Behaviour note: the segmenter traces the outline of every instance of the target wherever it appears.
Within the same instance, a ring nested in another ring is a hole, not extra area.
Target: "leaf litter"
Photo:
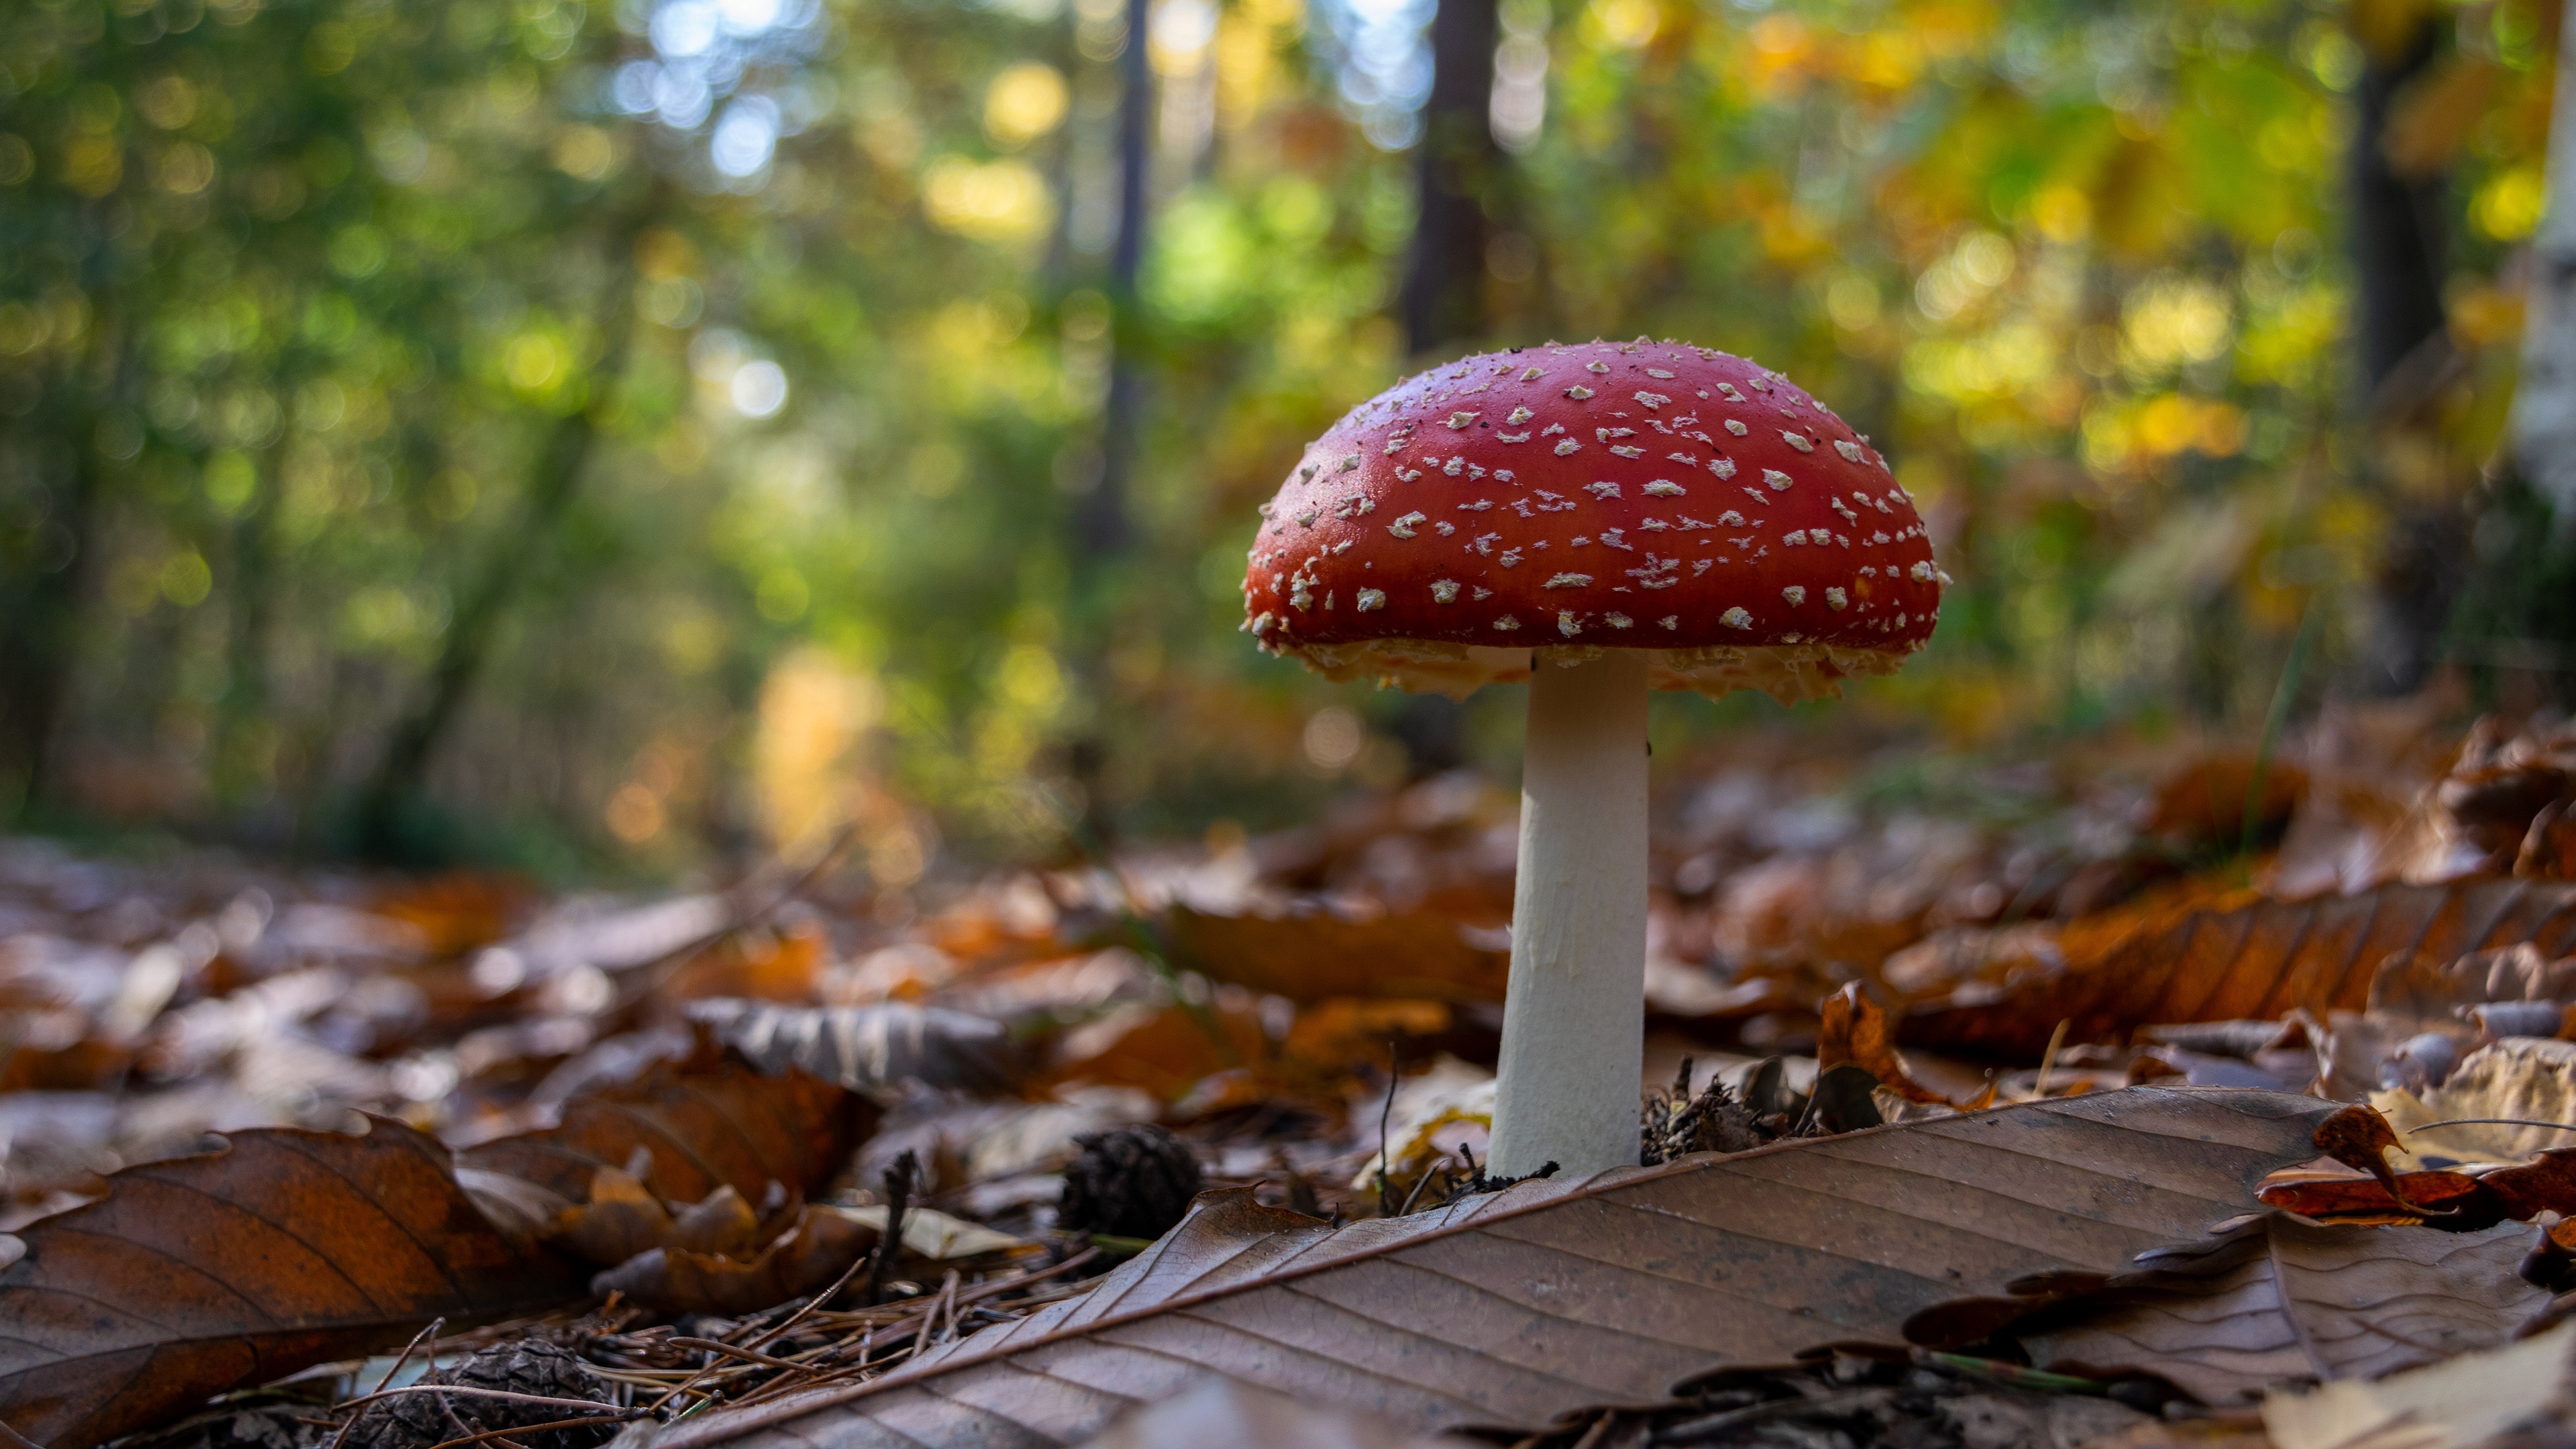
[[[0,1318],[18,1324],[46,1276],[93,1272],[126,1315],[0,1343],[0,1421],[45,1443],[324,1445],[400,1421],[470,1442],[582,1443],[615,1432],[724,1443],[794,1434],[819,1442],[1145,1442],[1232,1414],[1288,1442],[1468,1430],[1505,1443],[1766,1443],[1820,1449],[2264,1442],[2241,1404],[2285,1382],[2359,1382],[2411,1364],[2461,1362],[2567,1312],[2550,1295],[2576,1283],[2562,1156],[2543,1127],[2442,1121],[2564,1117],[2576,926],[2563,834],[2576,734],[2482,723],[2455,744],[2403,709],[2279,761],[2115,749],[2005,766],[1728,761],[1682,779],[1653,854],[1647,1169],[1585,1182],[1500,1183],[1481,1170],[1510,899],[1512,799],[1469,774],[1435,777],[1283,834],[884,894],[827,860],[771,864],[723,893],[558,900],[503,878],[380,879],[189,857],[148,870],[0,841],[0,1136],[6,1136]],[[133,1249],[224,1258],[154,1196],[197,1181],[300,1231],[315,1181],[249,1169],[289,1144],[356,1187],[399,1165],[405,1202],[323,1216],[310,1244],[352,1288],[197,1301]],[[2385,1151],[2310,1142],[2324,1097],[2378,1104]],[[533,1394],[581,1423],[495,1417],[491,1372],[583,1391]],[[403,1255],[369,1251],[367,1217],[433,1211]],[[2158,1127],[2218,1111],[2226,1148]],[[1994,1131],[2049,1144],[1995,1159]]]

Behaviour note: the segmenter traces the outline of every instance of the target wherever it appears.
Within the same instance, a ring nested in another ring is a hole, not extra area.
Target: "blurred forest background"
[[[2096,729],[2250,733],[2321,698],[2456,688],[2467,702],[2531,708],[2576,688],[2576,567],[2540,493],[2501,461],[2542,203],[2557,6],[2519,0],[593,0],[26,0],[0,9],[0,821],[57,832],[164,830],[266,850],[642,876],[724,869],[852,822],[867,871],[898,891],[942,859],[1061,854],[1068,820],[1135,836],[1257,829],[1312,811],[1335,791],[1513,754],[1520,700],[1498,690],[1464,708],[1323,685],[1235,633],[1252,514],[1314,432],[1412,366],[1475,347],[1650,332],[1742,352],[1789,373],[1885,443],[1958,582],[1930,653],[1819,713],[1841,728],[1984,752]],[[1659,743],[1781,722],[1767,699],[1658,701]]]

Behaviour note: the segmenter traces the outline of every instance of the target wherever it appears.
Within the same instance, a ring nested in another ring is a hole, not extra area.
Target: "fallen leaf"
[[[1175,906],[1164,921],[1171,945],[1184,963],[1215,979],[1305,1004],[1333,997],[1398,997],[1458,1003],[1502,1001],[1509,964],[1508,948],[1471,941],[1458,921],[1430,911],[1351,917],[1321,907],[1279,915],[1218,915]]]
[[[1564,1181],[1536,1181],[1425,1213],[1340,1227],[1256,1203],[1248,1189],[1203,1194],[1185,1222],[1084,1297],[947,1345],[882,1380],[700,1415],[662,1435],[659,1449],[748,1440],[762,1445],[1076,1443],[1136,1404],[1172,1397],[1208,1373],[1381,1416],[1425,1433],[1468,1424],[1535,1426],[1588,1404],[1662,1401],[1675,1382],[1729,1363],[1774,1361],[1811,1344],[1862,1338],[1898,1344],[1903,1322],[1927,1306],[2048,1271],[2118,1273],[2144,1248],[2190,1236],[2244,1207],[2263,1172],[2312,1155],[2311,1132],[2329,1104],[2277,1094],[2181,1092],[2139,1087]]]
[[[2519,877],[2558,880],[2576,880],[2576,801],[2559,801],[2535,816],[2517,853],[2512,872]]]
[[[799,1211],[791,1229],[751,1253],[691,1248],[675,1244],[651,1248],[593,1277],[591,1291],[602,1296],[614,1291],[658,1310],[741,1316],[827,1287],[874,1247],[882,1233],[882,1218],[873,1226],[842,1210],[812,1204]]]
[[[931,1208],[909,1207],[904,1215],[901,1245],[908,1253],[934,1260],[955,1260],[1028,1247],[1028,1241]],[[881,1234],[889,1209],[884,1204],[834,1208],[830,1209],[851,1220]]]
[[[2145,1025],[2277,1017],[2300,1007],[2321,1018],[2330,1010],[2361,1010],[2378,964],[2399,953],[2446,959],[2529,941],[2552,958],[2576,950],[2576,884],[2497,879],[2436,886],[2388,886],[2357,896],[2286,902],[2236,896],[2146,904],[2066,924],[2042,950],[2031,934],[1995,933],[1988,941],[2013,953],[1950,968],[1976,976],[1940,999],[1917,1003],[1900,1019],[1898,1037],[1906,1043],[2024,1058],[2039,1056],[2059,1022],[2068,1022],[2068,1042],[2118,1040]]]
[[[1082,1084],[1140,1089],[1167,1103],[1179,1100],[1201,1081],[1217,1073],[1262,1064],[1270,1058],[1270,1045],[1256,1011],[1216,1005],[1195,1008],[1177,1003],[1159,1007],[1141,1004],[1122,1007],[1065,1032],[1057,1043],[1056,1065],[1043,1080],[1046,1085]]]
[[[1948,1105],[1948,1098],[1915,1081],[1895,1049],[1886,1012],[1860,982],[1853,981],[1822,1001],[1816,1057],[1820,1072],[1846,1062],[1868,1071],[1880,1086],[1912,1102]]]
[[[638,1083],[570,1101],[555,1128],[489,1141],[458,1154],[462,1165],[530,1181],[573,1202],[584,1202],[601,1167],[626,1169],[640,1148],[650,1153],[637,1178],[664,1203],[703,1201],[721,1187],[730,1186],[747,1199],[760,1199],[774,1181],[791,1197],[811,1197],[823,1189],[876,1118],[865,1098],[795,1070],[774,1078],[744,1066],[726,1064],[707,1071],[682,1071],[665,1066]]]
[[[2147,832],[2167,838],[2182,853],[2236,849],[2246,830],[2249,804],[2253,804],[2253,826],[2257,840],[2275,838],[2286,827],[2308,788],[2307,774],[2294,766],[2246,752],[2212,754],[2178,769],[2159,786],[2145,822]],[[2254,792],[2259,777],[2261,789],[2258,803]]]
[[[949,1009],[892,1002],[863,1006],[802,1007],[732,997],[691,1002],[688,1019],[706,1025],[718,1038],[764,1070],[777,1074],[792,1066],[844,1088],[860,1091],[913,1080],[937,1087],[995,1093],[1006,1092],[1020,1070],[1019,1055],[1003,1024],[986,1017]]]
[[[2520,1119],[2525,1122],[2576,1124],[2576,1042],[2531,1038],[2510,1038],[2481,1047],[2464,1058],[2445,1081],[2422,1096],[2400,1090],[2373,1093],[2372,1104],[2383,1112],[2408,1151],[2418,1155],[2435,1154],[2461,1162],[2516,1162],[2549,1149],[2576,1146],[2576,1132],[2539,1126],[2500,1125],[2473,1119]],[[2427,1130],[2426,1124],[2472,1119],[2462,1125]]]
[[[1917,1336],[1955,1337],[1970,1328],[2006,1332],[2045,1370],[2102,1379],[2145,1373],[2166,1379],[2207,1404],[2250,1401],[2272,1387],[2294,1383],[2371,1377],[2506,1342],[2551,1296],[2516,1276],[2531,1231],[2511,1223],[2464,1235],[2403,1227],[2319,1226],[2265,1213],[2230,1235],[2143,1255],[2142,1269],[2066,1296],[2035,1300],[2046,1305],[2020,1323],[2003,1324],[1955,1308],[1908,1327]]]
[[[1348,1449],[1467,1449],[1478,1441],[1446,1436],[1415,1435],[1387,1422],[1211,1376],[1192,1389],[1126,1415],[1097,1437],[1084,1441],[1088,1449]]]
[[[448,1151],[433,1139],[389,1119],[373,1119],[363,1136],[287,1128],[234,1133],[214,1152],[131,1167],[112,1174],[106,1198],[21,1229],[24,1254],[0,1275],[0,1422],[50,1449],[81,1449],[145,1426],[216,1394],[329,1360],[396,1344],[436,1316],[458,1323],[556,1304],[580,1291],[568,1264],[522,1251],[483,1218],[450,1174]]]
[[[2277,1449],[2463,1449],[2479,1445],[2563,1443],[2576,1420],[2576,1393],[2571,1393],[2571,1360],[2576,1360],[2576,1325],[2569,1325],[2517,1342],[2402,1373],[2375,1383],[2338,1381],[2304,1394],[2276,1393],[2266,1398],[2262,1410],[2263,1423]]]

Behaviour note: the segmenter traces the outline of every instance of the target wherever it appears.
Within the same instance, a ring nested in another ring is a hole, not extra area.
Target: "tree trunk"
[[[454,611],[423,699],[391,729],[384,754],[357,802],[352,845],[366,859],[417,864],[436,848],[421,836],[423,788],[429,769],[481,676],[502,623],[576,497],[603,418],[621,381],[633,326],[630,301],[636,286],[633,258],[636,237],[658,209],[659,185],[646,202],[621,221],[608,242],[609,279],[602,289],[600,315],[607,351],[593,371],[595,386],[584,407],[553,422],[534,462],[521,519],[501,536]]]
[[[2385,151],[2387,128],[2400,92],[2429,66],[2436,53],[2437,30],[2428,17],[2415,23],[2406,36],[2381,42],[2387,48],[2364,47],[2369,58],[2357,94],[2357,125],[2348,161],[2354,255],[2361,292],[2362,357],[2367,385],[2375,391],[2384,386],[2425,344],[2442,335],[2445,323],[2443,292],[2448,175],[2400,176]]]
[[[1434,78],[1417,155],[1418,217],[1400,302],[1409,350],[1418,355],[1456,339],[1476,337],[1484,331],[1483,281],[1489,229],[1485,206],[1499,156],[1489,119],[1498,28],[1496,0],[1439,0],[1431,32]]]
[[[2359,288],[2357,325],[2364,404],[2369,425],[2384,428],[2416,427],[2419,407],[2438,385],[2449,357],[2442,295],[2448,174],[2404,176],[2392,164],[2386,148],[2388,127],[2402,91],[2429,68],[2437,52],[2438,30],[2429,14],[2404,19],[2403,29],[2378,34],[2362,28],[2367,65],[2356,93],[2356,127],[2346,165],[2353,254]],[[2369,685],[2401,694],[2419,688],[2438,660],[2441,635],[2466,582],[2462,566],[2468,520],[2460,502],[2390,493],[2388,501],[2398,520],[2377,569]]]
[[[6,591],[7,606],[0,609],[0,812],[30,810],[46,802],[52,788],[52,747],[70,691],[82,603],[95,572],[102,463],[93,442],[95,411],[71,409],[71,428],[36,445],[45,453],[30,463],[40,478],[52,474],[60,483],[48,489],[42,482],[28,571]]]
[[[2557,533],[2576,531],[2576,0],[2568,0],[2561,22],[2545,178],[2545,211],[2530,246],[2530,276],[2523,351],[2511,421],[2511,447],[2521,474],[2554,510]]]
[[[1148,51],[1149,0],[1128,0],[1127,41],[1120,55],[1121,91],[1118,121],[1119,189],[1118,223],[1107,280],[1112,319],[1111,381],[1105,406],[1102,443],[1102,466],[1095,484],[1076,506],[1076,535],[1089,571],[1099,570],[1128,544],[1130,529],[1126,500],[1139,451],[1137,436],[1142,411],[1141,320],[1137,288],[1148,222],[1153,90]]]

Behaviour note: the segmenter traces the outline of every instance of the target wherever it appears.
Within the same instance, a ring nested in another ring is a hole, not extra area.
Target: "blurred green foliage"
[[[856,820],[878,875],[905,885],[943,840],[975,852],[1053,849],[1076,737],[1107,748],[1091,786],[1131,829],[1279,818],[1342,776],[1400,773],[1390,699],[1359,699],[1255,654],[1233,631],[1252,512],[1311,435],[1406,366],[1390,316],[1415,207],[1410,156],[1379,149],[1338,96],[1331,27],[1295,0],[1157,0],[1151,244],[1132,313],[1103,290],[1114,212],[1120,4],[957,0],[622,0],[25,0],[0,13],[0,681],[10,696],[0,791],[33,813],[163,821],[303,848],[487,849],[663,869]],[[1650,332],[1748,353],[1795,376],[1888,445],[1959,582],[1932,652],[1847,705],[1975,741],[2105,719],[2260,721],[2298,621],[2325,608],[2320,678],[2384,687],[2391,531],[2472,516],[2503,425],[2521,309],[2516,247],[2538,220],[2555,9],[2529,0],[2339,7],[2279,0],[1504,0],[1504,77],[1522,88],[1485,205],[1497,228],[1482,286],[1492,341]],[[2357,90],[2391,28],[2431,39],[2376,144],[2411,174],[2446,180],[2446,329],[2423,379],[2360,402],[2346,181]],[[1071,520],[1103,467],[1102,408],[1117,349],[1145,380],[1130,543],[1094,589]],[[1665,722],[1687,736],[1770,709],[1682,701]],[[2542,649],[2485,614],[2470,647]],[[1511,700],[1494,700],[1476,730],[1508,747]]]

